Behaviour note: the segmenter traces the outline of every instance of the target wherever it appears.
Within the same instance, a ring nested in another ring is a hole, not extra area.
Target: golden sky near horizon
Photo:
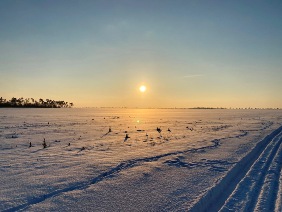
[[[14,2],[5,0],[0,2],[0,96],[7,99],[14,97],[53,99],[73,102],[78,107],[195,107],[282,107],[281,91],[282,87],[282,42],[282,3],[278,1],[249,2],[241,1],[146,1],[86,1],[82,2],[68,1],[20,1]],[[147,87],[146,92],[140,92],[141,84]]]

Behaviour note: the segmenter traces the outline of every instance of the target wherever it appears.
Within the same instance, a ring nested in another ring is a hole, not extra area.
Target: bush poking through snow
[[[43,146],[43,148],[47,148],[47,143],[46,145],[45,137],[44,140],[42,144]]]
[[[128,139],[130,138],[128,134],[126,134],[124,141],[124,142]]]

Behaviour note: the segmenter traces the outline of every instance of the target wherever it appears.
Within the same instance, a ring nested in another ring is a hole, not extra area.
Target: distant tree
[[[73,107],[73,103],[69,103],[64,101],[57,101],[49,99],[46,99],[44,102],[44,99],[40,98],[38,101],[33,98],[26,98],[24,99],[23,97],[19,98],[14,98],[16,97],[10,98],[12,99],[8,101],[2,97],[0,97],[0,107],[22,107],[47,108],[61,108],[63,107],[68,108]]]
[[[3,99],[1,96],[0,99],[0,105],[5,104],[6,103],[6,99]]]
[[[24,106],[27,107],[30,105],[30,98],[26,98],[24,101]]]
[[[11,106],[17,106],[17,98],[13,97],[10,101]]]
[[[21,107],[22,105],[23,107],[24,99],[23,97],[22,97],[18,99],[17,100],[17,105]]]
[[[44,104],[44,101],[41,97],[39,100],[40,107],[41,106],[45,105]]]

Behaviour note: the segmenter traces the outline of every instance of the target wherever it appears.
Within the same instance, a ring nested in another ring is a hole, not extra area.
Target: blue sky
[[[193,1],[183,0],[167,1],[163,0],[143,1],[116,0],[112,1],[56,1],[0,0],[0,95],[8,99],[12,97],[26,97],[60,99],[74,102],[76,106],[175,107],[213,106],[236,107],[282,107],[282,69],[282,1]],[[141,94],[137,88],[144,83],[148,88],[146,92]]]

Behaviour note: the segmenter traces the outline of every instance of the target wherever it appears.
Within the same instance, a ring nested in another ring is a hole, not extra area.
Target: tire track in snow
[[[245,137],[249,132],[241,130],[241,134],[231,137],[226,137],[212,140],[212,145],[202,147],[198,148],[194,148],[181,151],[172,152],[155,156],[150,157],[140,158],[130,160],[122,162],[108,171],[101,174],[93,178],[89,181],[83,182],[78,182],[65,188],[56,190],[47,194],[28,199],[26,203],[13,207],[3,210],[6,211],[20,211],[28,209],[31,206],[37,204],[46,200],[50,198],[58,196],[64,193],[70,192],[76,190],[82,190],[87,188],[92,185],[111,177],[126,169],[134,167],[140,165],[145,162],[153,162],[165,157],[171,156],[188,153],[194,153],[216,148],[220,146],[220,141],[228,139]]]
[[[254,163],[248,172],[240,182],[236,188],[223,207],[221,211],[225,211],[229,209],[253,211],[256,206],[261,211],[274,211],[275,202],[278,191],[277,190],[278,187],[275,182],[279,180],[280,173],[279,169],[279,165],[277,166],[274,160],[276,158],[278,160],[280,152],[278,152],[282,139],[282,135],[281,132],[278,136],[271,140],[259,157]],[[274,172],[270,171],[272,166],[278,171],[279,175]]]
[[[259,200],[255,208],[256,211],[281,211],[281,205],[282,203],[280,197],[277,196],[282,194],[278,192],[282,192],[282,191],[279,191],[279,184],[280,184],[281,187],[281,182],[279,183],[279,179],[281,175],[282,161],[282,151],[281,138],[280,140],[280,145],[278,150],[275,156],[274,155],[273,161],[270,166],[266,174],[262,188],[258,200]],[[280,210],[278,209],[280,206]]]
[[[255,146],[255,148],[234,166],[220,182],[212,188],[192,207],[191,211],[252,211],[256,208],[268,211],[273,211],[281,206],[276,204],[279,203],[279,179],[281,171],[282,131],[282,126],[267,136]],[[268,185],[274,190],[269,190]]]
[[[278,195],[276,200],[276,204],[275,211],[282,211],[282,176],[281,172],[282,172],[280,169],[279,187],[278,190]]]

